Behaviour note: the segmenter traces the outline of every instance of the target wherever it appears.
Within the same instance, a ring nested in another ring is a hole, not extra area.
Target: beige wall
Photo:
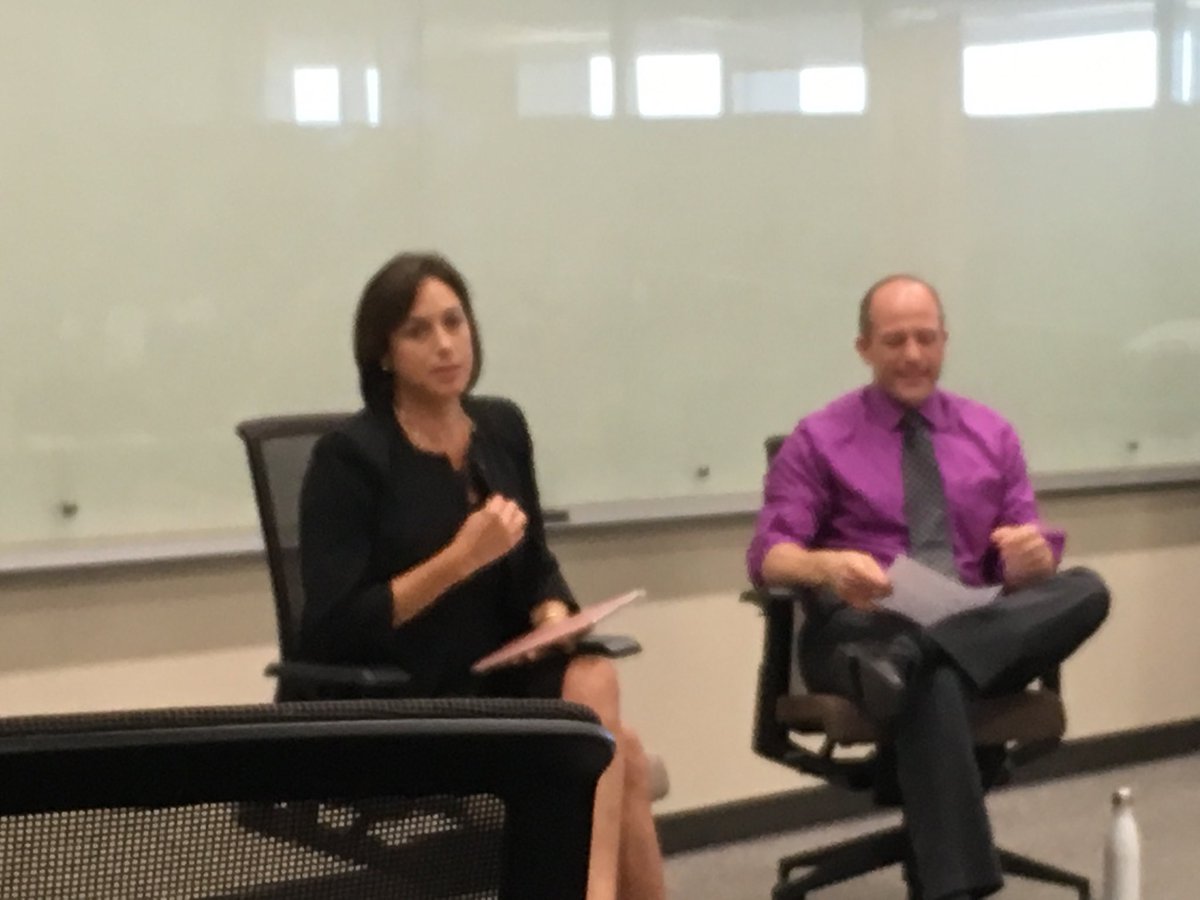
[[[274,655],[274,623],[265,570],[259,561],[238,560],[4,577],[0,584],[0,712],[10,714],[182,704],[255,702],[270,698],[271,685],[259,672]],[[639,637],[647,652],[621,663],[627,715],[654,749],[667,757],[674,789],[661,811],[685,809],[794,788],[800,782],[788,772],[754,758],[747,747],[761,629],[754,609],[736,602],[743,584],[742,551],[751,526],[747,519],[714,523],[640,527],[564,535],[555,540],[559,555],[581,599],[596,599],[637,584],[649,587],[651,599],[618,615],[613,628]],[[1045,518],[1070,530],[1069,563],[1093,565],[1108,578],[1115,595],[1114,614],[1105,629],[1065,669],[1072,735],[1084,736],[1200,716],[1200,515],[1200,488],[1054,500],[1044,503]]]

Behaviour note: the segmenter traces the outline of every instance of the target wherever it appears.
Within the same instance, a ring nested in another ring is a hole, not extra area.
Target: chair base
[[[778,864],[778,880],[772,892],[772,900],[805,900],[811,892],[855,878],[895,864],[903,865],[909,900],[922,900],[912,866],[911,851],[906,831],[901,825],[796,854],[781,859]],[[1001,870],[1007,875],[1073,888],[1081,900],[1091,900],[1090,882],[1086,877],[1008,850],[998,849]],[[809,869],[804,875],[793,878],[792,873],[798,869]]]
[[[1074,888],[1077,892],[1080,900],[1091,900],[1090,881],[1084,876],[1008,850],[998,849],[1002,870],[1006,874],[1042,882]]]

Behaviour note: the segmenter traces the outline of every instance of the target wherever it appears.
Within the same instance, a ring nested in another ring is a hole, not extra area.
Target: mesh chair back
[[[305,471],[316,439],[346,421],[346,413],[270,417],[246,421],[237,425],[237,433],[245,444],[268,562],[277,615],[281,657],[285,660],[296,660],[304,601],[299,558],[299,497]]]
[[[0,720],[0,896],[46,900],[89,898],[273,898],[429,900],[436,898],[583,898],[585,890],[595,782],[612,757],[612,740],[589,711],[562,701],[347,701]],[[455,798],[455,817],[432,812],[427,798]]]
[[[786,435],[774,435],[764,439],[764,448],[768,465],[772,462],[786,439]]]

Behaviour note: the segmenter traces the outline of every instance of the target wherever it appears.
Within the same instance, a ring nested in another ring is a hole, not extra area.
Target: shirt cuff
[[[1062,529],[1039,524],[1039,529],[1043,537],[1047,542],[1050,548],[1056,568],[1061,564],[1065,548],[1066,538],[1066,532]]]
[[[761,535],[756,535],[749,546],[746,556],[747,572],[751,583],[756,587],[760,588],[765,586],[765,581],[762,570],[764,561],[770,550],[778,544],[787,543],[796,543],[795,539],[777,532],[767,532]]]

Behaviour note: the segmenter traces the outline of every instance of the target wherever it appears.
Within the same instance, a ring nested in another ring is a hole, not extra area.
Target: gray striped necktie
[[[910,548],[909,554],[912,558],[949,577],[959,580],[955,564],[942,476],[936,460],[927,422],[918,411],[910,409],[905,414],[901,423],[903,434],[902,467],[905,500],[904,509],[909,532]]]

